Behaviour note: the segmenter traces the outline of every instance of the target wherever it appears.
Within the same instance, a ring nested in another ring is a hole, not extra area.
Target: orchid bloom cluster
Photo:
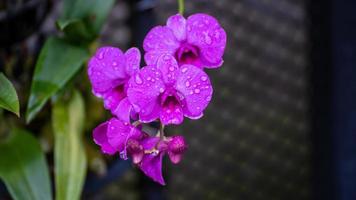
[[[94,142],[100,146],[103,153],[112,155],[118,153],[122,159],[130,158],[148,177],[161,184],[165,184],[162,174],[162,160],[166,153],[173,163],[179,163],[187,146],[183,136],[174,136],[168,137],[164,135],[164,126],[172,124],[178,125],[182,123],[184,118],[197,119],[201,118],[212,97],[213,89],[208,75],[204,72],[204,68],[219,68],[223,62],[222,58],[226,44],[226,33],[215,18],[206,14],[194,14],[185,19],[182,15],[176,14],[168,19],[165,26],[157,26],[150,30],[144,40],[143,48],[145,52],[144,57],[147,66],[140,68],[141,55],[137,48],[130,48],[125,53],[114,47],[103,47],[97,50],[95,54],[90,60],[88,66],[88,73],[92,86],[93,94],[104,100],[104,107],[114,115],[111,119],[99,125],[93,132]],[[149,123],[154,121],[160,122],[161,127],[157,135],[151,136],[142,130],[142,123]]]

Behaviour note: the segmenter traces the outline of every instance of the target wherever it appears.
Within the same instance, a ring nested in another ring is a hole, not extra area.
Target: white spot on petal
[[[139,74],[136,74],[135,78],[135,82],[138,84],[142,84],[143,82]]]

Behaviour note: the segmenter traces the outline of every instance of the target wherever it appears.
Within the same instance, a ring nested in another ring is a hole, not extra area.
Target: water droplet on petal
[[[189,69],[187,67],[183,67],[185,68],[182,68],[181,72],[184,73]]]
[[[151,77],[149,77],[145,78],[149,81],[151,80]]]
[[[169,69],[170,71],[174,71],[174,67],[172,66],[170,66]]]
[[[100,52],[99,55],[99,59],[103,59],[104,55],[104,52]]]
[[[210,101],[211,100],[211,96],[207,96],[206,99],[206,101]]]
[[[166,110],[167,113],[171,113],[171,110],[169,109]]]
[[[185,84],[186,87],[189,87],[190,86],[190,82],[188,81],[186,81]]]
[[[190,91],[191,96],[193,93],[193,91]]]
[[[201,110],[200,109],[199,105],[198,107],[196,107],[197,110]]]
[[[199,89],[195,89],[194,92],[196,93],[200,93],[200,90]]]
[[[135,82],[138,84],[142,84],[143,82],[139,74],[136,74],[135,78]]]
[[[205,76],[201,76],[201,80],[204,81],[208,80],[207,79],[207,77]]]
[[[211,37],[210,36],[206,34],[205,37],[205,43],[209,45],[212,43]]]
[[[117,66],[117,62],[113,62],[112,64],[113,66]]]
[[[166,55],[164,57],[165,62],[166,61],[170,60],[170,56]]]
[[[160,88],[159,91],[161,93],[165,92],[164,91],[164,88]]]

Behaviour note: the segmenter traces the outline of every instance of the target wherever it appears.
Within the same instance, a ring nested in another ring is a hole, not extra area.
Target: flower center
[[[193,45],[192,45],[184,43],[183,44],[182,43],[177,51],[176,51],[175,55],[176,61],[177,59],[179,65],[186,64],[194,64],[195,62],[199,57],[199,49]]]
[[[173,111],[178,104],[179,106],[179,101],[177,100],[175,96],[168,96],[163,102],[163,106],[168,112],[168,110]]]
[[[120,100],[126,97],[125,86],[125,84],[121,84],[117,86],[113,89],[115,94],[116,94],[117,101],[118,100]]]

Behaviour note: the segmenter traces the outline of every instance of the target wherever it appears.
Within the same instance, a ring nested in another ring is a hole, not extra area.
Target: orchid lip
[[[185,42],[180,45],[175,54],[175,57],[177,61],[178,61],[180,65],[185,64],[190,64],[195,62],[199,57],[199,48],[193,45],[192,45]]]

